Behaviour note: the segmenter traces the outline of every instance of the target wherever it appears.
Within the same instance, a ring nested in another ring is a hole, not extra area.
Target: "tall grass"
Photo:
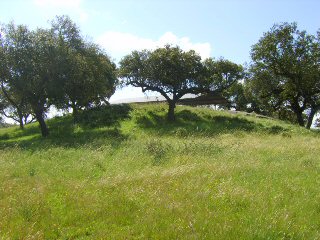
[[[125,111],[110,122],[102,110],[101,122],[97,111],[93,125],[79,121],[75,125],[71,117],[66,117],[49,120],[52,135],[46,139],[41,138],[36,124],[31,124],[23,131],[16,128],[0,129],[0,239],[320,239],[320,161],[319,134],[283,122],[199,108],[177,107],[177,122],[169,123],[165,121],[166,105],[133,105],[113,110],[117,113]]]

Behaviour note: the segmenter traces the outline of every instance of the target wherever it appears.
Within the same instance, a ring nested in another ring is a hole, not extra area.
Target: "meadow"
[[[49,137],[42,139],[37,123],[27,125],[25,131],[15,127],[0,129],[0,239],[281,239],[320,239],[320,133],[280,121],[208,109],[178,106],[176,110],[177,121],[173,123],[166,122],[167,105],[163,104],[145,104],[141,105],[116,105],[82,114],[75,125],[71,116],[57,117],[47,121],[51,132]]]

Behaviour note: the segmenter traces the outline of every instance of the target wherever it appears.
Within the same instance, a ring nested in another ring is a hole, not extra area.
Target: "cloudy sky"
[[[320,0],[188,0],[47,0],[1,0],[0,9],[0,23],[7,23],[12,20],[18,24],[25,24],[32,28],[49,26],[48,21],[59,15],[68,14],[79,26],[83,34],[101,45],[116,62],[133,50],[152,49],[168,43],[179,46],[185,50],[194,49],[204,58],[213,57],[217,58],[221,56],[237,63],[250,62],[250,47],[257,42],[264,32],[268,31],[274,23],[297,21],[299,29],[303,29],[314,35],[320,27]],[[111,100],[117,100],[123,98],[131,98],[143,96],[140,90],[131,88],[118,90]]]

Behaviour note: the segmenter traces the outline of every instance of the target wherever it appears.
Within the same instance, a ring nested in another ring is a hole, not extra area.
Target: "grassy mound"
[[[320,238],[320,157],[320,134],[278,121],[199,108],[177,107],[177,121],[169,124],[165,119],[167,105],[145,105],[119,106],[81,115],[76,125],[70,116],[48,120],[52,135],[45,139],[41,138],[37,124],[30,124],[23,132],[17,128],[0,129],[0,239],[316,239]]]

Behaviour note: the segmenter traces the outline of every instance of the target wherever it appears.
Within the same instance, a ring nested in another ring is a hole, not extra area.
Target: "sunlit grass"
[[[106,124],[97,121],[94,127],[73,124],[71,119],[62,118],[50,120],[51,136],[45,140],[41,138],[36,124],[30,125],[23,131],[13,128],[0,130],[0,136],[7,134],[9,138],[0,140],[0,239],[320,239],[320,162],[319,133],[311,132],[282,122],[204,109],[181,107],[177,109],[177,123],[170,124],[165,121],[166,105],[140,105],[133,106],[128,116]]]

